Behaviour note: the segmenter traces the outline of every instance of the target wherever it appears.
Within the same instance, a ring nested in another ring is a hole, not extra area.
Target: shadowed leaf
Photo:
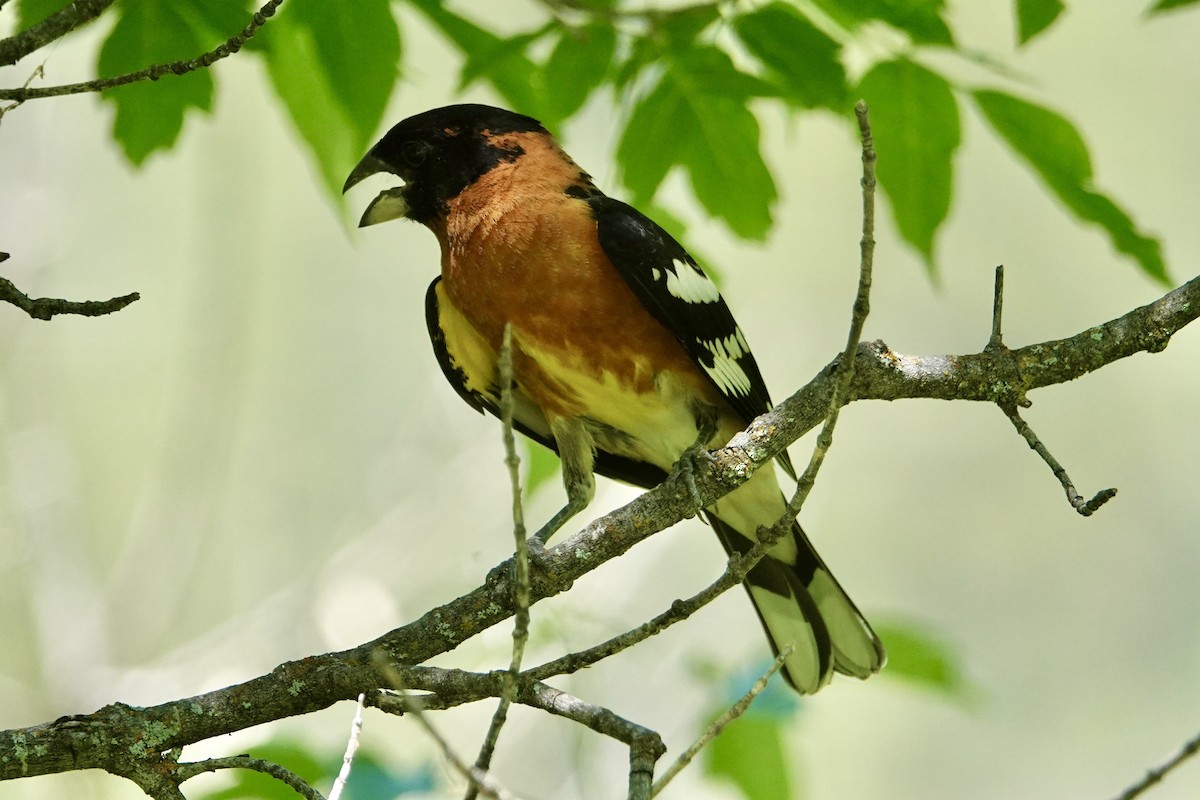
[[[1013,149],[1032,168],[1045,184],[1079,220],[1099,225],[1107,233],[1115,249],[1132,257],[1149,276],[1163,284],[1170,284],[1159,240],[1142,232],[1124,210],[1107,196],[1095,190],[1091,161],[1085,142],[1072,124],[1059,114],[1025,100],[998,91],[976,91],[973,96],[988,122]]]
[[[1050,27],[1056,20],[1065,8],[1061,0],[1016,0],[1016,10],[1018,34],[1018,43],[1022,45],[1027,44],[1030,40]]]
[[[960,142],[959,113],[950,86],[942,77],[912,62],[902,60],[880,63],[861,80],[858,93],[867,101],[879,159],[877,169],[879,184],[888,197],[892,213],[902,236],[922,254],[931,273],[935,272],[934,250],[936,233],[947,216],[953,187],[953,157]]]

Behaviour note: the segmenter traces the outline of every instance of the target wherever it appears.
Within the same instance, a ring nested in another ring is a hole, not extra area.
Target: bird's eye
[[[401,152],[404,159],[409,166],[416,167],[421,165],[425,160],[430,148],[428,144],[420,141],[408,141],[403,144]]]

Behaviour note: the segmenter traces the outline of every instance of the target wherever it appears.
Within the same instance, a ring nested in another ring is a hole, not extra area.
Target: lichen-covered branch
[[[421,687],[416,667],[513,615],[512,561],[494,567],[481,586],[404,626],[350,650],[295,660],[242,684],[146,708],[114,703],[92,714],[72,716],[39,725],[0,732],[0,780],[92,768],[130,777],[156,766],[169,769],[171,749],[294,715],[309,713],[365,692],[370,699],[392,683],[377,665],[377,657],[401,672],[413,671],[404,685]],[[1137,352],[1161,352],[1173,335],[1200,315],[1200,278],[1196,278],[1152,303],[1074,336],[1013,349],[964,355],[920,356],[897,354],[880,341],[859,345],[849,401],[913,398],[1002,402],[1036,389],[1072,380]],[[531,599],[535,602],[565,590],[578,578],[694,512],[691,488],[676,476],[622,508],[597,519],[558,546],[548,549],[530,582]],[[826,368],[802,389],[757,420],[692,474],[692,484],[707,505],[748,479],[752,472],[825,417],[833,387],[833,370]]]
[[[239,32],[215,48],[190,59],[154,65],[131,73],[83,82],[47,87],[28,87],[0,89],[0,100],[9,100],[20,103],[33,99],[101,91],[147,80],[156,80],[167,75],[180,75],[210,66],[217,61],[239,51],[257,32],[275,12],[283,0],[268,0],[253,16],[250,22]],[[3,45],[10,40],[0,41],[0,64],[3,64]],[[114,0],[100,0],[101,5],[108,6]],[[24,33],[28,34],[37,29],[40,25]]]
[[[115,2],[115,0],[76,0],[59,11],[54,13],[42,21],[15,35],[0,41],[0,66],[12,65],[25,56],[60,38],[76,28],[94,19]]]

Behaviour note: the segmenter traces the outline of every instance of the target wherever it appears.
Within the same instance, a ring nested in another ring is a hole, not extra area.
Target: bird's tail
[[[792,534],[775,546],[749,573],[744,583],[776,654],[789,644],[794,648],[784,664],[783,672],[789,683],[802,694],[813,693],[830,681],[833,671],[864,679],[879,671],[886,659],[882,643],[813,548],[798,523],[793,523]],[[708,518],[728,552],[746,553],[754,542],[709,512]]]

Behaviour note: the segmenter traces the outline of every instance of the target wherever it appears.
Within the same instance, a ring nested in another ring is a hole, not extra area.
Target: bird
[[[467,103],[435,108],[403,119],[370,148],[345,181],[343,194],[368,177],[384,172],[401,183],[383,190],[365,207],[360,228],[403,218],[428,227],[441,247],[440,273],[425,293],[426,321],[436,360],[453,389],[470,407],[499,417],[498,359],[507,327],[511,332],[513,427],[558,454],[568,502],[530,541],[540,545],[593,499],[595,473],[649,489],[661,483],[681,459],[723,445],[772,406],[766,385],[747,341],[714,282],[676,239],[632,206],[605,194],[536,118],[496,107]],[[863,679],[879,671],[887,660],[881,641],[814,549],[797,521],[743,581],[775,654],[791,649],[782,664],[786,682],[803,695],[827,685],[835,672]],[[754,545],[759,526],[772,526],[785,514],[786,504],[773,464],[766,464],[732,492],[702,510],[728,554],[744,553]],[[785,450],[776,461],[794,480],[795,472]]]

